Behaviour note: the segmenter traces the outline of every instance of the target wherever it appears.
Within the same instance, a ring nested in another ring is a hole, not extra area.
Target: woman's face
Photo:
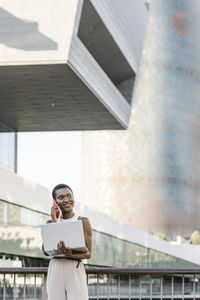
[[[67,212],[73,210],[74,204],[74,197],[72,191],[68,188],[62,188],[56,191],[56,199],[55,199],[60,208],[62,212]]]

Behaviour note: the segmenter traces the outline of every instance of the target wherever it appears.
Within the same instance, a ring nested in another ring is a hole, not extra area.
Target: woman
[[[47,283],[47,288],[48,300],[88,300],[88,291],[87,286],[85,269],[81,259],[86,259],[90,258],[91,254],[92,244],[92,229],[88,218],[82,217],[74,213],[74,197],[72,189],[68,185],[64,184],[59,184],[53,189],[52,193],[54,204],[51,209],[51,220],[47,221],[48,223],[55,222],[69,222],[77,220],[82,220],[85,240],[86,246],[88,250],[86,253],[73,253],[71,249],[60,240],[55,251],[56,254],[63,254],[65,257],[56,257],[56,255],[51,259],[48,270]]]

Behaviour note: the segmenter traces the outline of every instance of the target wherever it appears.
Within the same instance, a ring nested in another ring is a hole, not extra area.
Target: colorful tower
[[[150,11],[150,17],[139,75],[137,80],[130,124],[128,131],[83,132],[83,177],[82,186],[83,202],[121,221],[150,232],[162,232],[171,237],[180,234],[188,236],[196,229],[200,229],[200,137],[200,75],[199,71],[200,51],[199,21],[200,1],[196,0],[152,0],[149,7]]]

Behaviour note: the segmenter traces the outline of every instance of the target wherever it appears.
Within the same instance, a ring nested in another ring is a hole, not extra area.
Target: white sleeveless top
[[[60,216],[57,221],[59,223],[64,222],[68,222],[77,221],[79,216],[75,213],[73,217],[66,219],[62,219]]]

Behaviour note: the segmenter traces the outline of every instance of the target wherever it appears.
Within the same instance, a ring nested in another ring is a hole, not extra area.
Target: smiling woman
[[[64,184],[59,184],[61,185],[56,186],[53,191],[52,193],[53,199],[55,199],[57,204],[60,208],[62,211],[63,219],[65,219],[64,214],[66,214],[69,208],[73,209],[72,208],[74,207],[74,202],[73,193],[70,187]],[[71,211],[70,209],[71,213],[73,213],[72,209]],[[71,217],[71,215],[68,216],[68,213],[67,216],[69,217]]]
[[[92,229],[89,221],[87,218],[79,216],[73,211],[74,205],[74,197],[72,189],[68,185],[64,184],[59,184],[54,188],[52,192],[52,196],[54,201],[53,205],[51,209],[51,220],[47,221],[48,223],[57,222],[69,222],[78,220],[82,220],[85,240],[85,243],[88,250],[84,253],[73,252],[63,241],[59,241],[56,251],[57,254],[63,254],[63,256],[59,257],[55,255],[51,260],[49,265],[47,281],[47,291],[49,300],[55,300],[57,297],[64,300],[66,299],[71,300],[75,299],[80,300],[84,300],[88,299],[88,292],[86,279],[86,275],[83,263],[82,264],[81,259],[86,259],[90,258],[91,254],[92,244]],[[64,276],[60,276],[64,274]],[[58,277],[60,280],[58,281]]]

